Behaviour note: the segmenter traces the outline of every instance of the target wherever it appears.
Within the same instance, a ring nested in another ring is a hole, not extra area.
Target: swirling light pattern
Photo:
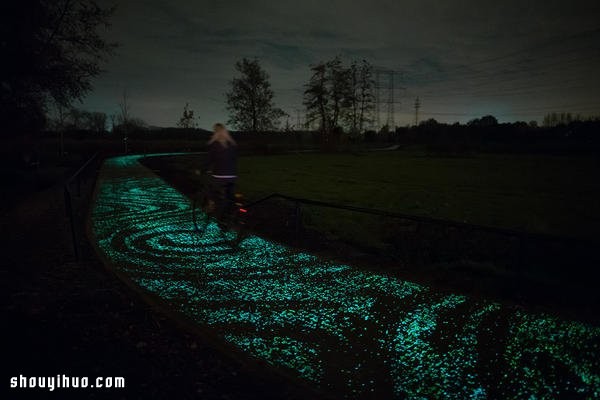
[[[92,217],[93,229],[100,249],[115,267],[126,273],[144,289],[155,294],[199,324],[210,327],[226,341],[255,356],[311,382],[321,388],[349,398],[444,398],[465,399],[600,398],[600,328],[541,314],[533,315],[490,302],[478,301],[459,295],[439,293],[425,286],[335,263],[253,236],[246,240],[235,251],[225,244],[216,224],[211,225],[202,237],[192,231],[189,200],[139,163],[139,155],[107,159],[101,171]]]

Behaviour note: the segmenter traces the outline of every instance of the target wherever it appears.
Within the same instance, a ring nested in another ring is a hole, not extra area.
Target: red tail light
[[[242,213],[247,213],[247,209],[243,208],[239,208],[239,212]]]

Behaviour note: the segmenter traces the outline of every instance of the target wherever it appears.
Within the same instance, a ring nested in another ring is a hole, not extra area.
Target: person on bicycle
[[[208,175],[210,182],[212,197],[217,209],[217,215],[221,216],[235,203],[234,192],[235,182],[237,178],[237,145],[235,141],[222,123],[216,123],[213,127],[214,132],[208,142],[208,156],[206,161],[204,170]]]

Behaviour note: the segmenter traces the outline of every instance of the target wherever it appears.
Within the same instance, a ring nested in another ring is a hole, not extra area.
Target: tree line
[[[81,110],[73,106],[74,102],[83,98],[92,88],[92,80],[101,73],[102,65],[113,52],[117,44],[105,41],[102,32],[110,26],[110,18],[116,9],[99,5],[93,0],[30,0],[18,2],[6,2],[0,15],[0,28],[3,39],[0,43],[3,61],[0,65],[0,131],[12,136],[41,130],[45,127],[100,132],[107,130],[125,133],[146,128],[146,122],[131,115],[131,106],[125,92],[117,113],[111,114]],[[343,62],[339,56],[310,66],[311,76],[302,91],[306,125],[302,127],[289,125],[289,115],[277,106],[269,75],[257,59],[241,59],[235,65],[236,76],[229,82],[229,89],[226,94],[226,107],[229,113],[228,124],[239,131],[258,132],[281,130],[282,120],[286,131],[314,128],[324,144],[335,144],[341,135],[360,139],[368,131],[374,119],[375,97],[374,67],[366,60]],[[549,113],[543,118],[542,127],[569,126],[586,118],[568,113]],[[176,123],[177,127],[187,129],[198,128],[198,119],[190,105],[186,103],[181,116]],[[472,128],[483,128],[496,125],[498,121],[492,116],[485,116],[467,123]],[[423,128],[436,126],[437,121],[427,120]],[[54,109],[54,120],[49,121],[47,115]],[[390,127],[385,131],[394,133],[398,130]],[[536,129],[537,123],[530,122],[529,126]]]
[[[306,108],[306,123],[317,123],[326,140],[336,130],[343,129],[350,133],[362,133],[372,120],[375,100],[374,92],[373,67],[368,61],[352,62],[346,67],[338,56],[329,61],[316,64],[310,67],[312,75],[304,90],[303,103]],[[231,115],[228,123],[240,130],[254,132],[273,130],[279,127],[282,118],[288,115],[274,103],[274,94],[269,81],[269,75],[260,65],[259,60],[244,59],[236,63],[236,71],[240,74],[230,82],[230,89],[227,93],[227,109]]]

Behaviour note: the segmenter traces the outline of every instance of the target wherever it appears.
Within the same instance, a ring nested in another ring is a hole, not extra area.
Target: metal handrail
[[[583,239],[559,236],[550,234],[540,233],[535,233],[505,228],[474,224],[459,221],[443,219],[393,212],[389,211],[358,206],[338,204],[316,200],[295,197],[279,193],[273,193],[269,195],[245,205],[245,208],[250,208],[269,200],[277,198],[296,203],[343,210],[392,218],[408,220],[420,223],[427,223],[441,226],[474,230],[498,234],[506,236],[523,237],[534,239],[568,242],[577,242],[582,243],[587,241]]]
[[[68,185],[76,178],[81,174],[83,170],[85,170],[88,165],[98,156],[99,152],[97,152],[89,158],[78,170],[69,177],[65,183],[65,185]]]
[[[77,187],[77,197],[81,197],[81,177],[84,172],[98,156],[99,152],[96,152],[93,156],[88,159],[83,165],[66,180],[64,184],[63,191],[64,196],[66,217],[69,219],[73,245],[73,250],[76,261],[79,261],[79,248],[77,239],[76,226],[75,220],[73,214],[72,198],[70,186],[75,180]]]

